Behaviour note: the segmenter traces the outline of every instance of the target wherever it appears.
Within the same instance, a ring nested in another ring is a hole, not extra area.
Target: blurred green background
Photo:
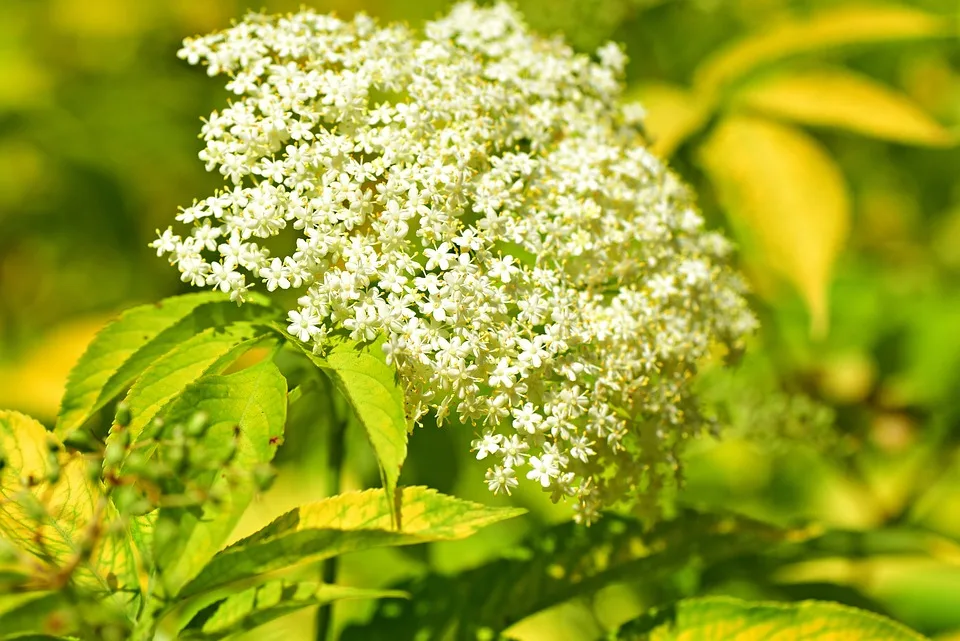
[[[703,393],[716,400],[733,437],[697,446],[688,459],[685,503],[729,508],[781,522],[809,519],[860,530],[909,521],[960,541],[960,151],[954,143],[960,123],[960,47],[956,36],[957,0],[918,0],[907,5],[948,26],[932,36],[919,21],[911,36],[906,13],[881,38],[870,17],[889,5],[865,1],[839,37],[828,29],[820,47],[809,34],[773,55],[733,91],[714,96],[705,77],[722,49],[847,5],[828,0],[518,0],[531,26],[547,34],[562,33],[579,51],[590,52],[609,38],[624,43],[629,57],[628,94],[648,100],[650,135],[697,191],[710,223],[737,235],[763,327],[735,374],[707,373]],[[157,229],[169,225],[177,209],[221,184],[197,159],[199,119],[225,102],[221,85],[174,56],[182,37],[224,27],[247,9],[296,10],[302,2],[274,0],[1,0],[0,5],[0,404],[47,421],[54,417],[67,372],[95,331],[121,309],[185,290],[174,272],[146,248]],[[784,582],[854,585],[877,608],[928,634],[960,639],[960,557],[952,547],[937,559],[849,561],[798,568]],[[540,525],[568,517],[537,494],[522,492],[513,500],[533,510],[530,516],[457,544],[379,552],[346,562],[346,578],[370,586],[431,568],[452,571],[481,561]],[[403,480],[489,503],[479,464],[468,454],[469,432],[425,428],[415,433]],[[613,610],[630,608],[629,590],[589,604],[574,603],[517,629],[523,638],[593,639]],[[247,529],[321,489],[303,482],[322,465],[322,454],[286,458],[290,472],[247,519]],[[306,1],[306,6],[347,16],[358,10],[415,25],[448,7],[442,0]],[[837,102],[832,118],[814,114],[824,103],[809,87],[837,70],[870,83]],[[376,484],[375,465],[356,436],[347,485]],[[722,590],[748,597],[783,597],[740,576]],[[305,630],[308,618],[274,628],[275,638]],[[338,609],[341,621],[364,614],[361,605]],[[827,592],[793,595],[836,598]]]

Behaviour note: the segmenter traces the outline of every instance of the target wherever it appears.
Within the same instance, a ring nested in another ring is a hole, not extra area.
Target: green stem
[[[330,407],[333,418],[328,437],[328,451],[327,464],[325,468],[327,476],[324,484],[328,496],[334,496],[340,493],[345,446],[345,436],[349,409],[343,404],[338,403],[339,399],[331,384]],[[316,641],[327,641],[332,640],[333,602],[319,606],[316,618]],[[325,560],[322,566],[321,581],[326,584],[332,584],[336,582],[338,567],[338,557],[334,556]]]

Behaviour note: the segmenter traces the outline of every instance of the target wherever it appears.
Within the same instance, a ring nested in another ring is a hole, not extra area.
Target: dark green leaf
[[[709,563],[779,542],[791,536],[807,536],[803,531],[782,529],[743,518],[687,513],[647,531],[638,521],[610,515],[588,529],[570,522],[537,534],[508,557],[451,577],[432,575],[396,586],[411,593],[412,602],[380,609],[368,624],[347,630],[344,640],[381,640],[401,638],[434,639],[474,639],[482,629],[500,633],[522,619],[578,596],[588,596],[613,583],[642,579],[652,585],[664,582],[681,570],[697,563]]]

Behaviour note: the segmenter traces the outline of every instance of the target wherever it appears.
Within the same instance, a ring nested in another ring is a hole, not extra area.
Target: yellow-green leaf
[[[210,424],[203,437],[212,450],[236,441],[235,464],[249,468],[271,461],[282,437],[286,416],[286,380],[273,362],[268,359],[252,367],[227,376],[207,376],[186,388],[164,413],[164,420],[171,424],[186,422],[195,412],[202,411],[209,416]],[[170,595],[175,594],[182,585],[194,577],[222,546],[253,496],[255,491],[249,484],[233,483],[226,478],[218,477],[211,480],[209,491],[220,489],[225,497],[220,502],[204,504],[202,513],[178,507],[161,507],[158,520],[174,525],[177,535],[162,543],[155,541],[153,557],[159,569],[159,582]]]
[[[850,214],[850,205],[842,174],[830,155],[811,137],[797,129],[760,118],[734,115],[724,119],[715,129],[700,151],[700,162],[716,189],[720,202],[748,250],[748,258],[776,271],[798,289],[809,307],[814,334],[825,331],[828,317],[827,294],[834,264],[848,233]]]
[[[681,601],[670,608],[662,610],[625,625],[616,638],[624,641],[644,639],[651,641],[914,641],[923,641],[925,637],[892,620],[873,613],[829,602],[807,601],[791,603],[751,602],[726,597],[709,597]]]
[[[181,394],[191,384],[205,375],[218,373],[244,353],[260,342],[267,334],[265,328],[248,323],[237,323],[226,327],[211,327],[189,338],[156,360],[144,371],[131,388],[125,398],[132,417],[128,429],[134,443],[142,431],[165,406]],[[113,431],[108,438],[108,442],[115,437]]]
[[[106,526],[120,517],[99,486],[89,479],[87,463],[79,453],[66,454],[43,425],[24,415],[3,410],[0,414],[0,446],[6,465],[0,473],[0,536],[34,557],[50,574],[73,567],[71,577],[75,584],[102,594],[117,593],[116,588],[137,591],[139,586],[135,556],[126,535]],[[59,466],[59,477],[51,482],[50,475]],[[88,554],[85,549],[91,544],[94,549]],[[132,593],[121,599],[128,602]]]
[[[329,374],[337,388],[345,397],[365,430],[374,450],[380,467],[383,486],[390,496],[395,493],[401,469],[407,453],[407,435],[412,426],[405,403],[404,391],[397,378],[396,370],[387,364],[383,355],[381,338],[373,343],[365,344],[342,340],[332,342],[322,357],[314,354],[300,342],[292,340],[317,366]],[[399,519],[400,513],[394,513],[395,519]]]
[[[669,157],[678,147],[685,140],[705,123],[710,113],[710,107],[705,100],[699,98],[687,89],[667,83],[649,83],[632,88],[626,99],[639,101],[646,112],[644,122],[645,128],[652,140],[652,150],[662,157]]]
[[[346,599],[370,599],[390,597],[406,597],[405,593],[394,590],[367,589],[311,582],[299,582],[277,579],[236,593],[205,608],[194,617],[178,637],[184,641],[211,641],[256,628],[275,619],[292,613],[304,608]]]
[[[30,592],[0,594],[0,639],[16,638],[26,640],[26,635],[44,630],[51,619],[58,618],[63,621],[67,621],[71,604],[68,598],[63,592],[51,591],[32,591]],[[54,637],[39,637],[31,636],[31,639]]]
[[[518,508],[493,508],[443,495],[429,488],[408,487],[399,492],[402,531],[393,526],[393,511],[397,502],[382,489],[344,493],[288,512],[258,532],[223,550],[180,592],[183,598],[254,576],[373,547],[392,546],[465,538],[480,528],[526,512]]]
[[[778,74],[750,84],[734,96],[734,104],[773,116],[805,124],[840,128],[883,139],[923,145],[942,146],[954,144],[954,136],[905,96],[865,76],[841,69],[814,69]]]
[[[145,362],[142,367],[111,386],[111,382],[120,368],[139,351],[164,331],[173,326],[200,306],[223,298],[211,293],[199,293],[170,298],[155,304],[149,304],[129,309],[98,333],[72,370],[68,379],[56,427],[57,435],[64,436],[80,426],[98,409],[128,386],[149,362]]]
[[[943,18],[913,8],[890,5],[882,6],[847,6],[824,10],[807,18],[793,20],[770,26],[718,51],[701,64],[695,78],[695,86],[710,92],[736,81],[759,67],[793,56],[847,45],[927,38],[948,35],[954,30],[950,22]]]

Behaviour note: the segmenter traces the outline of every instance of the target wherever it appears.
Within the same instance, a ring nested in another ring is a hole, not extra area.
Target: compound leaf
[[[187,422],[196,412],[205,412],[209,418],[209,423],[202,441],[210,446],[210,451],[235,446],[234,464],[244,469],[267,463],[272,459],[281,440],[286,419],[286,380],[271,360],[267,359],[256,365],[228,376],[207,376],[187,387],[164,413],[164,421],[170,424]],[[205,502],[202,513],[184,508],[162,507],[158,517],[158,527],[175,528],[176,535],[154,543],[153,556],[160,573],[162,583],[169,594],[174,594],[188,581],[194,577],[222,546],[254,495],[255,489],[250,483],[231,482],[220,474],[206,480],[210,492],[222,497],[218,503]]]
[[[224,327],[212,327],[204,330],[178,345],[155,361],[144,371],[124,398],[130,410],[131,422],[125,429],[129,430],[131,442],[135,442],[143,429],[157,416],[167,403],[183,393],[187,386],[208,374],[217,373],[262,340],[269,333],[265,327],[248,323],[237,323]],[[112,431],[108,443],[115,437],[116,431]]]
[[[755,641],[802,639],[806,641],[831,641],[843,639],[869,639],[873,641],[923,641],[924,637],[900,624],[877,614],[830,602],[808,601],[793,603],[751,602],[727,597],[706,597],[681,601],[668,608],[649,613],[623,626],[616,638],[623,641]]]
[[[525,618],[577,597],[589,597],[608,585],[642,577],[647,586],[669,585],[671,578],[690,566],[705,566],[790,539],[801,539],[811,535],[808,531],[779,528],[744,518],[688,512],[676,519],[659,524],[650,531],[638,521],[609,514],[588,529],[570,522],[536,533],[505,557],[454,576],[433,574],[394,586],[411,594],[411,601],[379,608],[369,623],[348,629],[342,639],[379,641],[397,638],[415,638],[427,641],[446,639],[475,639],[480,632],[493,638]]]
[[[694,84],[702,91],[711,93],[744,77],[757,68],[794,56],[849,45],[930,38],[949,35],[953,28],[948,20],[917,9],[891,5],[874,6],[845,6],[823,10],[805,19],[795,19],[767,27],[715,53],[701,65],[696,75]]]
[[[139,372],[129,367],[127,375],[118,377],[117,373],[134,355],[159,335],[179,322],[200,306],[223,298],[211,293],[197,293],[165,299],[159,303],[143,305],[126,311],[97,334],[70,373],[55,430],[62,437],[80,427],[100,408],[129,385]]]
[[[752,83],[734,97],[735,104],[772,116],[804,124],[840,128],[878,138],[919,145],[946,146],[955,143],[954,136],[906,97],[865,76],[841,69],[825,69],[821,68],[783,73]]]
[[[278,579],[236,593],[205,608],[192,618],[188,625],[181,631],[179,638],[185,641],[211,641],[256,628],[275,619],[308,607],[316,606],[344,599],[399,598],[407,595],[397,591],[358,588],[312,582],[296,582]]]
[[[90,479],[87,462],[79,452],[67,453],[43,425],[19,413],[4,411],[0,413],[0,449],[6,464],[0,475],[0,536],[34,557],[53,581],[58,573],[67,572],[75,585],[103,596],[115,595],[118,603],[131,604],[139,590],[138,571],[132,547],[125,535],[108,525],[120,518],[98,482]]]
[[[404,391],[397,379],[396,370],[386,363],[381,347],[381,339],[373,343],[364,344],[338,340],[332,343],[322,357],[312,353],[298,342],[293,340],[315,364],[329,374],[337,388],[345,396],[365,430],[375,452],[380,468],[383,485],[389,496],[395,496],[400,472],[407,453],[407,435],[413,424],[408,416],[404,398]],[[402,516],[395,511],[394,516],[398,519]]]
[[[733,115],[720,122],[700,150],[700,163],[715,187],[720,202],[744,245],[752,251],[748,257],[777,272],[796,287],[810,309],[814,333],[822,334],[826,329],[828,316],[827,295],[834,264],[846,238],[850,223],[851,209],[843,177],[834,160],[817,142],[802,131],[761,118]]]
[[[286,569],[302,564],[313,563],[348,552],[376,547],[393,546],[465,538],[480,528],[523,513],[522,509],[489,507],[443,495],[429,488],[409,487],[398,492],[403,526],[401,531],[393,528],[393,516],[396,500],[388,496],[383,489],[344,493],[288,512],[258,532],[221,551],[181,593],[185,597],[268,572]]]

